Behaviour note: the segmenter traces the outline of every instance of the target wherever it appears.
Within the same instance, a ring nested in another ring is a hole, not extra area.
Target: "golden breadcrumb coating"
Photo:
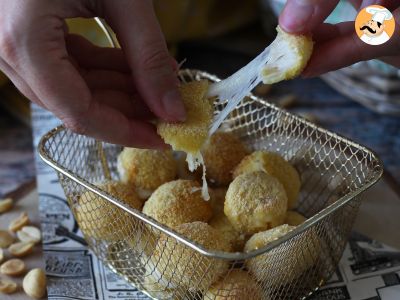
[[[232,171],[248,153],[248,152],[244,144],[235,136],[231,133],[227,132],[215,132],[205,144],[202,151],[204,161],[207,171],[206,175],[210,182],[216,185],[221,186],[228,185],[232,180]]]
[[[259,249],[266,246],[267,245],[271,242],[276,240],[280,238],[295,228],[294,227],[287,224],[283,224],[274,228],[254,234],[251,237],[246,243],[244,251],[248,252]]]
[[[237,270],[239,269],[232,269],[227,275],[217,282],[212,285],[202,299],[225,300],[265,300],[270,299],[263,296],[263,291],[259,284],[253,279],[247,271]]]
[[[300,276],[317,262],[321,249],[320,239],[313,229],[311,229],[295,237],[289,241],[261,255],[255,257],[246,261],[246,265],[250,272],[254,275],[257,280],[271,283],[274,285],[286,285]],[[296,227],[285,224],[266,231],[254,234],[247,242],[245,246],[245,252],[250,252],[264,247],[270,243],[282,237]]]
[[[159,222],[173,228],[184,223],[199,221],[207,222],[212,216],[212,209],[210,203],[202,198],[200,184],[195,181],[179,179],[162,185],[156,190],[146,202],[143,209],[143,213],[153,218]]]
[[[285,32],[278,25],[277,30],[278,34],[271,46],[269,57],[269,62],[262,71],[263,79],[264,84],[272,84],[280,81],[294,78],[301,74],[308,62],[313,52],[313,42],[311,36],[290,34]]]
[[[85,235],[99,240],[103,240],[113,241],[133,238],[135,234],[135,227],[138,221],[131,215],[122,209],[102,198],[96,194],[90,191],[86,191],[81,195],[75,208],[75,216],[80,228]],[[99,185],[99,188],[126,204],[135,209],[139,210],[143,207],[143,202],[137,195],[133,187],[129,185],[120,182],[110,181]]]
[[[223,237],[232,245],[232,249],[233,251],[242,252],[245,242],[245,235],[237,231],[223,212],[220,212],[220,213],[213,216],[209,223],[213,228],[220,232]]]
[[[186,109],[186,121],[183,123],[169,123],[162,121],[158,124],[157,129],[159,135],[163,138],[166,143],[171,145],[175,151],[177,150],[195,154],[199,152],[204,143],[208,137],[209,128],[212,121],[214,110],[213,104],[206,96],[208,88],[208,82],[204,80],[200,81],[194,81],[180,85],[180,90],[183,102]]]
[[[262,171],[245,173],[235,178],[233,182],[229,185],[224,206],[224,212],[236,230],[245,234],[251,234],[274,227],[283,223],[286,214],[287,206],[287,197],[284,189],[281,183],[274,177]]]
[[[177,165],[171,150],[159,151],[161,150],[154,150],[131,148],[125,148],[120,154],[118,158],[118,168],[122,182],[131,183],[136,187],[137,191],[146,194],[146,190],[150,194],[163,183],[173,180],[177,174]],[[148,198],[148,194],[147,197],[141,197],[144,198]]]
[[[182,98],[186,111],[186,121],[183,123],[168,123],[161,120],[157,127],[157,131],[167,144],[170,144],[174,150],[183,151],[187,153],[187,160],[190,171],[194,171],[198,166],[203,164],[203,158],[200,151],[203,145],[207,139],[209,134],[209,130],[213,117],[214,109],[212,100],[207,98],[208,85],[208,81],[204,80],[200,81],[194,81],[181,85],[180,90]],[[207,184],[205,176],[205,168],[203,168],[203,180],[202,195],[205,200],[209,199]]]
[[[307,220],[304,216],[299,213],[295,211],[287,211],[286,216],[284,223],[293,226],[297,226],[303,223]]]
[[[218,259],[214,259],[201,254],[180,242],[170,238],[162,233],[151,260],[166,280],[172,284],[174,288],[180,288],[190,290],[195,290],[204,291],[223,274],[227,271],[229,265],[228,261]],[[219,232],[206,223],[202,222],[194,222],[180,225],[176,227],[176,231],[182,235],[209,250],[220,251],[227,252],[231,250],[229,243],[221,236]],[[196,286],[192,285],[196,282]]]
[[[288,198],[288,208],[290,209],[296,206],[300,190],[301,184],[300,176],[295,168],[288,162],[278,154],[276,153],[264,151],[256,151],[245,157],[234,170],[233,175],[234,178],[241,174],[257,171],[263,171],[278,179],[284,187]]]

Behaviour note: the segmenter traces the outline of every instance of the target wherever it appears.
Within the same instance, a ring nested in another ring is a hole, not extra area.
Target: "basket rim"
[[[46,150],[45,146],[48,140],[60,132],[68,130],[64,125],[57,126],[45,134],[41,139],[38,146],[39,157],[48,165],[58,172],[79,184],[115,205],[149,225],[156,228],[165,234],[175,239],[203,255],[217,259],[232,260],[246,260],[268,252],[305,231],[351,201],[357,196],[377,183],[383,174],[383,165],[381,160],[374,151],[338,134],[332,132],[304,119],[300,116],[295,115],[275,106],[265,100],[250,94],[251,99],[280,113],[331,137],[354,147],[368,154],[371,158],[371,160],[376,162],[376,167],[371,178],[358,189],[346,194],[308,219],[303,223],[293,229],[282,237],[273,241],[266,246],[260,248],[249,252],[225,252],[209,250],[181,235],[172,229],[162,224],[139,211],[128,206],[78,175],[74,174],[52,159]],[[185,75],[188,71],[192,74],[198,75],[213,81],[220,81],[218,77],[202,71],[185,69],[180,71],[180,75]]]

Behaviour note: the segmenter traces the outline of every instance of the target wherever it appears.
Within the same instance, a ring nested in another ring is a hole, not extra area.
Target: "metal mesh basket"
[[[368,149],[277,108],[250,94],[231,114],[221,128],[239,136],[252,150],[263,149],[278,152],[295,166],[301,175],[302,187],[297,210],[308,218],[306,222],[264,247],[248,253],[223,253],[205,249],[125,204],[107,191],[99,189],[97,184],[110,179],[118,180],[117,159],[121,147],[99,142],[91,138],[75,134],[63,127],[56,128],[43,137],[39,149],[41,157],[57,171],[70,206],[91,249],[107,266],[148,295],[156,299],[301,299],[308,296],[330,278],[338,264],[360,203],[362,193],[376,182],[382,174],[381,161]],[[207,79],[214,82],[219,79],[201,71],[184,70],[179,73],[181,81]],[[239,272],[244,279],[232,281],[234,274]],[[215,288],[207,293],[212,283]],[[221,104],[217,111],[223,109]]]

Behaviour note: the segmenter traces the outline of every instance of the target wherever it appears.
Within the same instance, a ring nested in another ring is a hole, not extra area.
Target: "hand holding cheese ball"
[[[6,74],[23,94],[33,102],[54,113],[69,128],[76,132],[117,144],[143,148],[163,148],[165,145],[148,119],[154,116],[167,121],[176,122],[185,120],[185,112],[178,89],[179,80],[176,75],[177,63],[169,54],[166,43],[153,10],[153,3],[149,0],[134,1],[88,0],[29,1],[21,0],[0,0],[0,70]],[[81,37],[69,34],[64,19],[76,17],[90,18],[95,17],[103,17],[116,33],[123,49],[100,48]]]
[[[358,11],[372,4],[378,4],[385,7],[391,11],[397,23],[395,32],[389,41],[377,47],[369,45],[359,39],[354,28],[354,21],[343,22],[336,24],[332,24],[324,23],[324,21],[332,12],[338,4],[340,0],[288,0],[279,18],[279,24],[282,29],[288,33],[295,34],[312,34],[315,44],[315,48],[307,67],[303,72],[303,76],[308,77],[318,76],[324,73],[342,68],[358,62],[378,58],[396,67],[400,67],[400,57],[399,53],[400,35],[400,4],[398,1],[386,0],[379,1],[361,0],[351,0],[349,1],[354,7]]]

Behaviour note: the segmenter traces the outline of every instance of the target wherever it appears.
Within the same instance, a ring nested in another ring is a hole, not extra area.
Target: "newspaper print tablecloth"
[[[87,247],[85,242],[69,208],[56,174],[53,169],[44,164],[36,154],[37,175],[39,198],[39,208],[43,233],[43,242],[46,270],[48,278],[48,300],[74,299],[79,300],[112,299],[130,300],[139,299],[150,299],[106,268]],[[337,271],[325,287],[312,296],[311,300],[400,300],[400,251],[358,234],[353,233],[338,267]],[[60,122],[50,114],[33,104],[32,111],[34,142],[36,148],[41,136]]]

